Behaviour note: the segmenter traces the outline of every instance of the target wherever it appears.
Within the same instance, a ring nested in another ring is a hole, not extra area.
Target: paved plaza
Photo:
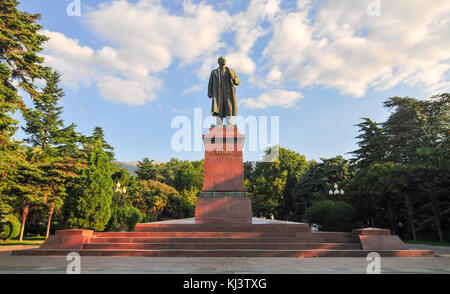
[[[126,274],[142,273],[147,274],[299,274],[314,273],[338,274],[345,273],[354,274],[366,273],[367,265],[371,262],[363,258],[352,257],[348,258],[241,258],[237,257],[229,258],[198,258],[176,257],[81,257],[81,273]],[[410,244],[410,249],[430,249],[435,251],[437,257],[391,258],[381,258],[381,273],[417,273],[450,274],[450,247],[444,247]],[[0,274],[33,273],[66,273],[66,268],[69,262],[63,257],[35,256],[12,256],[10,251],[22,248],[29,248],[33,246],[0,246]]]

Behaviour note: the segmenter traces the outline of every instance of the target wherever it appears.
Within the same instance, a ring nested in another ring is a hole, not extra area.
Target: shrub
[[[307,209],[306,214],[307,219],[312,223],[315,223],[321,226],[321,231],[351,231],[355,226],[355,211],[353,207],[349,204],[345,202],[339,201],[324,200],[314,203],[311,207]]]
[[[108,231],[121,231],[125,230],[129,231],[133,231],[137,223],[142,222],[142,217],[138,209],[132,206],[125,207],[114,207],[112,210],[112,215],[109,221],[108,226]]]
[[[17,218],[13,215],[7,215],[7,216],[3,218],[0,222],[0,239],[5,240],[11,239],[16,237],[20,234],[21,224]]]

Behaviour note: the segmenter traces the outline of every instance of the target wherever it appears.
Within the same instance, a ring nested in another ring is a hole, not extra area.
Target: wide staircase
[[[194,219],[186,219],[170,221],[138,224],[133,232],[95,232],[84,230],[68,230],[58,231],[43,244],[39,248],[26,250],[15,250],[11,254],[18,255],[64,256],[71,252],[77,252],[84,256],[136,256],[159,257],[366,257],[368,253],[375,251],[384,257],[435,256],[432,250],[409,250],[403,245],[398,248],[398,244],[392,243],[392,236],[386,235],[365,241],[363,246],[361,237],[357,234],[348,232],[312,232],[307,224],[280,221],[264,220],[253,218],[252,224],[197,224]],[[383,244],[377,250],[362,247],[369,246],[374,245],[381,240]],[[379,233],[376,228],[374,233]]]
[[[358,237],[351,233],[320,232],[315,233],[305,232],[304,227],[294,224],[228,225],[169,224],[140,224],[136,227],[135,232],[114,232],[94,233],[88,243],[84,244],[82,249],[83,255],[104,256],[118,256],[199,257],[292,257],[337,256],[365,256]]]

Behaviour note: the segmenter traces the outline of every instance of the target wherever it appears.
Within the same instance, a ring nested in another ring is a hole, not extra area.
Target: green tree
[[[46,85],[40,94],[38,100],[33,100],[34,108],[29,108],[23,111],[23,116],[26,122],[26,126],[22,128],[29,136],[26,141],[36,147],[40,147],[47,153],[51,153],[50,148],[64,145],[68,143],[72,143],[73,139],[70,134],[74,132],[75,126],[74,123],[65,128],[63,119],[61,117],[64,108],[58,105],[62,97],[64,97],[64,93],[62,89],[57,86],[60,80],[60,74],[56,72],[49,72],[46,76]]]
[[[280,163],[280,169],[286,171],[287,171],[286,179],[286,183],[283,192],[283,200],[280,205],[278,217],[282,219],[293,219],[296,211],[295,207],[296,197],[296,186],[300,178],[305,172],[307,169],[309,164],[304,155],[301,155],[294,151],[284,148],[280,148],[279,153],[278,159]]]
[[[104,132],[102,128],[98,126],[96,126],[93,131],[93,134],[87,139],[93,142],[100,140],[104,149],[110,160],[111,161],[115,160],[114,159],[114,148],[110,145],[107,142],[105,138]]]
[[[22,97],[19,96],[18,89],[22,89],[34,100],[39,100],[39,93],[34,81],[45,76],[46,68],[42,66],[43,58],[38,56],[43,44],[48,38],[38,32],[42,29],[42,25],[36,24],[36,20],[40,18],[40,14],[30,14],[26,12],[22,12],[17,9],[18,2],[14,0],[4,0],[0,2],[0,119],[0,149],[8,147],[11,143],[10,138],[15,134],[17,121],[10,116],[17,111],[26,109]]]
[[[157,169],[155,165],[154,160],[149,160],[148,156],[141,161],[139,161],[137,167],[136,174],[139,180],[157,180]]]
[[[255,168],[247,177],[244,181],[245,190],[252,201],[252,206],[253,214],[262,217],[271,217],[271,215],[276,216],[283,199],[283,194],[286,182],[288,172],[280,169],[280,163],[276,161],[271,163],[265,162],[258,162]]]
[[[60,78],[60,74],[53,72],[49,72],[46,76],[46,85],[41,94],[39,95],[40,99],[33,101],[35,107],[24,110],[23,115],[27,125],[22,129],[30,136],[26,139],[34,148],[29,157],[36,163],[43,172],[43,184],[45,187],[44,204],[48,204],[49,215],[47,229],[46,237],[49,237],[51,221],[55,207],[58,209],[62,206],[66,191],[67,177],[72,177],[68,174],[69,170],[65,169],[68,151],[75,148],[77,137],[74,124],[64,128],[64,122],[61,117],[62,109],[58,104],[64,95],[63,90],[58,85]]]
[[[203,164],[197,164],[200,162],[193,162],[185,161],[176,166],[174,172],[175,176],[173,184],[174,188],[176,188],[180,193],[184,190],[191,190],[192,187],[199,191],[203,188]]]
[[[358,208],[359,213],[359,217],[363,226],[382,227],[388,227],[395,232],[399,218],[395,212],[401,200],[401,191],[403,191],[405,185],[404,178],[398,176],[400,171],[398,166],[391,162],[373,163],[366,167],[359,170],[349,185],[347,190],[346,197],[354,206]]]
[[[368,167],[371,163],[384,162],[386,159],[386,137],[384,136],[382,127],[377,123],[368,118],[363,118],[363,122],[356,125],[359,129],[360,134],[355,138],[359,139],[358,143],[359,149],[349,153],[355,156],[350,162],[354,164],[359,168],[363,168]]]
[[[12,116],[15,112],[26,109],[23,99],[17,92],[22,89],[33,100],[39,99],[39,92],[33,81],[45,77],[46,68],[42,66],[43,58],[37,55],[42,49],[42,45],[48,38],[38,33],[42,27],[35,22],[40,18],[40,14],[31,14],[17,10],[18,1],[12,0],[5,0],[0,2],[0,209],[4,211],[13,211],[22,214],[22,223],[25,223],[29,207],[38,201],[37,187],[32,187],[40,177],[38,170],[32,165],[26,163],[25,149],[19,146],[18,142],[11,140],[17,129],[17,121]]]
[[[175,204],[178,204],[180,196],[178,191],[174,188],[166,184],[152,180],[143,180],[139,182],[140,189],[134,200],[133,206],[139,209],[144,217],[144,221],[155,221],[161,219],[161,217],[170,218],[176,218],[178,213],[179,207]]]
[[[111,206],[113,190],[113,182],[111,176],[111,171],[109,158],[103,149],[102,142],[98,140],[89,155],[89,166],[83,172],[78,185],[76,193],[75,206],[72,211],[69,221],[69,225],[74,228],[92,229],[98,231],[103,231],[111,216]]]
[[[312,203],[320,200],[324,200],[330,198],[334,200],[335,196],[329,196],[328,191],[333,188],[334,184],[338,184],[339,188],[346,190],[348,184],[353,176],[353,172],[347,160],[340,156],[329,158],[330,159],[321,158],[322,162],[318,163],[314,161],[310,162],[308,169],[300,176],[295,188],[295,200],[294,204],[295,210],[295,219],[301,221],[304,215],[306,210]]]
[[[45,180],[43,173],[37,164],[29,159],[27,153],[27,148],[21,146],[18,151],[13,155],[17,156],[9,162],[14,165],[10,167],[13,172],[8,180],[8,186],[4,191],[5,195],[9,195],[9,205],[14,208],[17,214],[22,215],[21,233],[20,231],[19,241],[22,241],[26,222],[29,210],[41,206],[44,202],[45,198],[43,196],[46,192],[46,188],[43,184]]]
[[[299,178],[304,172],[308,165],[305,157],[291,150],[278,146],[267,149],[264,156],[268,158],[274,150],[277,150],[277,157],[270,161],[265,161],[257,162],[253,167],[253,163],[244,163],[244,186],[246,191],[252,199],[252,206],[254,214],[266,217],[272,216],[282,219],[290,219],[295,218],[295,211],[292,204],[295,200],[295,187]]]

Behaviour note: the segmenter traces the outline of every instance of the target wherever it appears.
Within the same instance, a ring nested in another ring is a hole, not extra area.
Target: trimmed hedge
[[[133,231],[137,223],[142,222],[142,216],[139,210],[131,205],[126,207],[114,207],[112,210],[112,214],[107,227],[108,231],[121,231],[125,230],[129,231]]]
[[[311,207],[307,209],[306,214],[307,219],[312,223],[315,223],[321,226],[320,231],[326,231],[345,232],[350,231],[355,228],[355,219],[356,214],[354,209],[351,205],[347,203],[342,201],[337,201],[325,200],[314,203]]]
[[[0,239],[5,240],[11,239],[16,237],[20,235],[21,224],[17,218],[13,215],[8,215],[2,219],[0,223]]]

